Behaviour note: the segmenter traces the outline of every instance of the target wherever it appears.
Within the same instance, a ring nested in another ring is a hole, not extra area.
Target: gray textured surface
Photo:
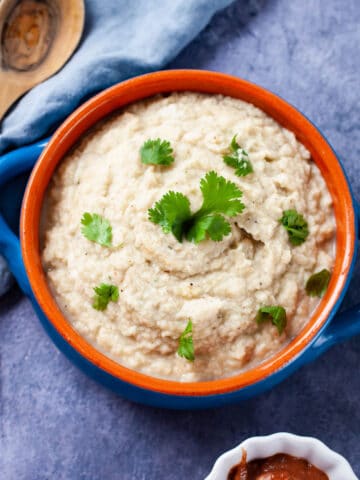
[[[242,405],[201,412],[173,412],[144,407],[129,403],[91,381],[70,364],[55,348],[42,330],[27,300],[15,289],[0,303],[1,398],[0,403],[0,480],[76,479],[171,480],[186,478],[201,479],[206,475],[219,454],[249,436],[284,430],[318,437],[348,458],[356,473],[360,476],[360,418],[359,409],[360,387],[360,337],[334,348],[313,364],[304,368],[272,391]],[[209,27],[178,58],[170,67],[210,68],[238,75],[258,83],[278,93],[297,106],[320,127],[344,160],[354,191],[360,196],[360,171],[359,84],[360,4],[358,0],[302,0],[240,1],[215,17]],[[360,300],[359,266],[346,301],[348,305]]]

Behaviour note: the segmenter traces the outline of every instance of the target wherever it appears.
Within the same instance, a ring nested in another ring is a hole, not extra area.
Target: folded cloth
[[[4,294],[9,290],[13,283],[13,278],[7,267],[7,265],[3,257],[1,255],[0,257],[0,297]]]
[[[86,16],[84,33],[79,47],[70,60],[61,71],[26,94],[7,115],[0,126],[0,153],[24,144],[28,144],[52,131],[56,126],[86,98],[99,91],[115,83],[135,75],[162,68],[169,61],[202,30],[216,11],[230,4],[232,0],[85,0]]]
[[[86,16],[84,32],[79,47],[67,64],[57,74],[28,92],[5,117],[0,126],[0,153],[19,146],[30,143],[52,132],[56,126],[84,100],[99,91],[129,77],[161,68],[167,63],[202,30],[216,11],[230,4],[234,0],[85,0]],[[10,288],[12,279],[1,256],[0,259],[0,296]]]

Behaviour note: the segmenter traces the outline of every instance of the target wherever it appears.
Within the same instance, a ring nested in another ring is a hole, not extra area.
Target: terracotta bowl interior
[[[119,84],[94,97],[75,111],[56,132],[36,164],[29,181],[24,198],[21,219],[21,240],[24,263],[35,296],[44,313],[62,337],[86,359],[112,375],[125,381],[146,389],[174,395],[206,395],[229,392],[248,386],[264,379],[289,362],[302,351],[323,326],[340,295],[349,272],[354,251],[355,235],[355,220],[351,194],[344,173],[331,148],[316,128],[297,110],[275,95],[257,86],[237,78],[213,72],[184,70],[179,72],[174,70],[145,75]],[[291,131],[310,151],[313,159],[319,167],[333,199],[337,227],[336,240],[336,260],[330,285],[318,308],[300,334],[277,354],[260,365],[230,378],[204,382],[183,383],[155,378],[136,372],[118,364],[101,353],[88,343],[72,328],[58,307],[49,289],[41,263],[39,244],[39,230],[40,216],[44,195],[53,172],[66,153],[90,127],[109,114],[135,101],[161,93],[184,90],[223,94],[244,100],[254,104]]]

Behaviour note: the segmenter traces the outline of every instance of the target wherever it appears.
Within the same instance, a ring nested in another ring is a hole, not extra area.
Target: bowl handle
[[[350,309],[336,315],[334,319],[326,329],[317,339],[310,348],[310,351],[304,363],[307,363],[316,359],[331,347],[360,333],[360,304]]]
[[[32,294],[23,262],[21,252],[19,237],[11,230],[0,211],[0,254],[4,256],[8,264],[9,268],[15,277],[20,287],[28,297]],[[29,146],[23,147],[4,155],[0,157],[0,189],[10,181],[19,175],[28,171],[32,168],[47,143],[48,139],[46,139]]]
[[[339,343],[356,335],[360,334],[360,304],[359,304],[343,312],[338,313],[326,329],[312,345],[308,356],[303,356],[306,357],[305,364],[313,360],[314,360],[331,347]],[[359,239],[360,237],[360,203],[353,197],[354,206],[357,222],[357,233]]]

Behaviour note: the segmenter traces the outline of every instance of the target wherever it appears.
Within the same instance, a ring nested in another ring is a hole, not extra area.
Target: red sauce
[[[249,462],[246,461],[246,452],[243,450],[243,455],[240,463],[232,468],[228,475],[227,480],[329,480],[328,476],[305,459],[281,453],[262,459],[256,459]]]

